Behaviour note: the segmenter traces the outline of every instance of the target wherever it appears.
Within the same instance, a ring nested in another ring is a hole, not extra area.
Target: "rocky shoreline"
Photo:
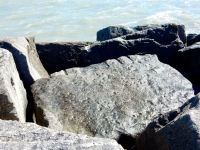
[[[84,150],[88,149],[107,150],[119,150],[123,149],[132,150],[176,150],[200,149],[199,135],[200,127],[199,109],[200,75],[200,35],[194,34],[190,34],[186,35],[186,30],[184,24],[178,24],[171,23],[167,24],[152,24],[140,26],[133,28],[122,26],[111,26],[103,29],[97,32],[97,41],[93,42],[73,42],[35,43],[35,37],[22,37],[4,38],[0,39],[0,120],[1,127],[0,134],[0,149],[77,149]]]

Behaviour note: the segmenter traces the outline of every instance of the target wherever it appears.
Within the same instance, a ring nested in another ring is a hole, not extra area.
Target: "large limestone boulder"
[[[115,59],[121,56],[124,56],[138,54],[144,55],[145,54],[156,54],[161,62],[169,64],[173,66],[175,62],[178,50],[184,47],[184,45],[178,38],[170,43],[169,45],[163,45],[152,39],[146,39],[146,38],[131,40],[126,40],[119,38],[114,39],[100,42],[97,42],[89,46],[85,47],[85,50],[82,51],[83,58],[84,60],[87,64],[94,64],[103,62],[109,59]]]
[[[199,116],[200,110],[200,94],[197,95],[197,96],[191,99],[186,103],[177,109],[174,110],[155,118],[148,126],[142,134],[137,138],[136,142],[136,146],[137,150],[199,150],[200,148],[200,120]]]
[[[21,122],[25,122],[26,120],[26,113],[27,101],[26,92],[24,88],[23,84],[19,77],[19,76],[12,54],[8,51],[4,49],[0,48],[0,119],[7,120],[17,120]]]
[[[109,139],[105,139],[89,137],[85,135],[81,135],[75,134],[68,132],[61,132],[54,130],[42,127],[32,123],[20,123],[16,121],[6,121],[0,120],[0,124],[1,128],[0,133],[0,149],[5,150],[25,150],[38,149],[47,150],[51,149],[58,150],[92,150],[123,150],[123,149],[116,141]]]
[[[11,52],[14,58],[15,63],[20,76],[20,78],[23,82],[25,88],[27,92],[27,97],[29,102],[27,108],[27,121],[34,121],[32,120],[33,108],[33,104],[32,97],[30,89],[30,85],[32,85],[33,84],[35,80],[42,78],[48,78],[49,76],[48,74],[41,63],[38,55],[36,49],[34,41],[34,37],[15,37],[11,38],[1,38],[0,41],[0,48],[3,48]]]
[[[82,58],[81,52],[81,48],[88,45],[93,44],[90,42],[61,42],[47,43],[43,42],[41,43],[36,43],[37,52],[44,67],[47,71],[50,74],[66,69],[72,68],[75,67],[82,67],[86,66]]]
[[[134,136],[141,132],[147,125],[153,116],[159,113],[163,113],[176,108],[184,103],[189,98],[194,97],[192,86],[193,85],[177,71],[169,66],[158,61],[157,57],[154,55],[146,55],[142,56],[138,55],[132,55],[134,56],[121,57],[115,60],[108,60],[104,63],[93,65],[83,68],[74,68],[59,72],[51,75],[53,78],[37,80],[32,86],[32,91],[34,98],[36,110],[37,122],[40,125],[59,130],[63,130],[92,136],[118,139],[120,135],[125,134]]]
[[[111,26],[103,29],[97,32],[97,41],[102,41],[111,39],[124,36],[124,37],[122,38],[127,39],[148,38],[153,39],[161,44],[166,45],[170,43],[170,42],[174,40],[178,37],[180,38],[182,42],[186,45],[186,37],[185,26],[182,24],[177,24],[172,23],[168,24],[151,24],[140,26],[132,27],[132,28],[124,26]]]
[[[34,37],[14,37],[12,38],[6,38],[0,39],[0,47],[5,49],[11,52],[13,55],[15,62],[21,78],[22,79],[25,86],[26,87],[30,87],[31,83],[32,85],[34,81],[41,78],[46,78],[50,76],[48,74],[41,63],[37,53],[34,41]]]
[[[200,74],[200,42],[198,42],[192,45],[182,49],[178,51],[177,57],[176,68],[182,73],[193,83],[199,86],[200,86],[200,78],[199,80]]]

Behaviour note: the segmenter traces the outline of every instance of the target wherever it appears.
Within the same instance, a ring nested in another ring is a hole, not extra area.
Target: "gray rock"
[[[47,71],[49,74],[66,69],[76,67],[83,67],[87,65],[83,62],[83,61],[81,53],[81,48],[88,45],[93,44],[90,42],[56,42],[54,43],[36,43],[37,51],[39,55],[41,61],[44,67]]]
[[[6,121],[0,120],[0,124],[1,128],[0,133],[0,149],[3,150],[23,150],[39,149],[46,150],[99,150],[123,150],[123,149],[116,141],[109,139],[105,139],[89,137],[85,135],[81,135],[75,134],[68,132],[61,132],[46,128],[37,125],[32,123],[20,123],[16,121]]]
[[[30,87],[31,83],[32,85],[34,81],[41,78],[45,78],[49,77],[48,73],[46,71],[43,67],[38,56],[35,46],[34,41],[34,37],[15,37],[11,38],[6,38],[0,39],[0,47],[5,49],[11,52],[13,55],[15,62],[21,78],[22,79],[25,86],[26,87]]]
[[[200,34],[188,34],[187,37],[187,46],[189,46],[197,42],[200,42]]]
[[[25,122],[26,120],[26,113],[27,101],[26,92],[23,85],[22,81],[20,80],[12,54],[8,51],[4,49],[0,48],[0,119],[7,120],[17,120],[21,122]]]
[[[28,103],[27,110],[27,121],[32,121],[33,105],[32,97],[30,89],[30,85],[32,85],[33,84],[35,80],[42,78],[48,78],[49,76],[48,74],[41,63],[38,55],[36,49],[34,42],[34,37],[15,37],[11,38],[4,38],[0,39],[0,48],[3,48],[11,52],[14,58],[15,63],[20,77],[23,82],[25,88],[27,92]]]
[[[120,38],[116,38],[116,39],[109,40],[101,42],[97,42],[89,46],[85,47],[85,50],[82,51],[82,55],[84,60],[88,65],[90,64],[94,64],[103,62],[109,59],[115,59],[121,56],[124,56],[138,54],[144,55],[145,54],[156,54],[161,62],[172,65],[173,66],[176,59],[176,55],[179,49],[183,48],[184,44],[179,40],[179,38],[173,41],[168,45],[162,45],[152,39],[144,39],[128,40],[124,40]]]
[[[199,150],[200,148],[200,120],[199,116],[200,110],[200,104],[199,102],[200,98],[200,94],[197,95],[197,96],[191,99],[186,103],[177,109],[169,112],[170,113],[163,114],[156,118],[150,123],[142,134],[137,138],[136,142],[136,146],[137,150],[171,150]]]
[[[186,44],[186,37],[185,26],[181,24],[176,24],[171,23],[167,24],[150,24],[142,26],[137,26],[133,28],[128,27],[124,26],[111,26],[103,29],[97,32],[97,41],[102,41],[111,39],[123,36],[123,38],[128,40],[133,39],[144,38],[148,38],[153,39],[159,43],[165,45],[169,44],[178,37],[180,37],[181,41],[185,44]]]
[[[108,60],[104,63],[93,65],[83,68],[71,68],[56,74],[52,74],[53,78],[37,80],[32,86],[32,92],[35,100],[37,123],[41,125],[59,130],[64,130],[76,133],[85,134],[92,136],[118,139],[120,135],[125,134],[132,135],[134,136],[142,131],[150,121],[153,116],[159,113],[167,112],[172,109],[176,108],[185,102],[189,98],[194,96],[191,83],[187,80],[177,71],[169,66],[158,61],[157,57],[154,55],[146,55],[142,56],[138,55],[121,57],[116,60]]]
[[[134,32],[132,28],[120,25],[118,26],[110,26],[106,28],[102,29],[97,32],[97,41],[102,41],[111,39],[119,37],[125,35],[129,34],[134,33]]]
[[[198,42],[188,47],[182,49],[178,51],[177,58],[176,66],[177,70],[178,70],[182,73],[193,83],[198,86],[200,86],[200,82],[199,78],[200,74],[200,42]]]

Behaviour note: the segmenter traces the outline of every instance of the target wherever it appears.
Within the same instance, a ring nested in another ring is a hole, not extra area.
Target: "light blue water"
[[[48,41],[46,42],[55,41],[94,41],[96,38],[96,32],[101,29],[113,25],[122,25],[133,26],[154,23],[166,23],[170,22],[179,23],[183,23],[186,27],[187,33],[200,33],[200,0],[142,0],[100,0],[96,1],[92,0],[17,0],[0,0],[0,16],[1,20],[0,27],[0,37],[32,35],[36,36],[36,41]]]

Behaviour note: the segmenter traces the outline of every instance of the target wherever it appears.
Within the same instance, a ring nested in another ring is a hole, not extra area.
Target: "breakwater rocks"
[[[97,32],[97,41],[91,42],[76,42],[34,43],[34,37],[22,37],[4,38],[0,39],[0,115],[0,123],[1,127],[0,136],[0,149],[12,149],[13,146],[17,149],[50,149],[54,147],[57,149],[94,149],[108,150],[115,149],[140,150],[157,149],[162,150],[183,149],[200,149],[199,136],[199,100],[200,84],[199,80],[200,72],[200,46],[199,35],[192,34],[186,35],[186,30],[183,24],[171,24],[155,24],[139,26],[133,28],[124,26],[114,26],[108,27]],[[33,121],[35,115],[35,121],[38,125],[31,123],[24,123]]]

